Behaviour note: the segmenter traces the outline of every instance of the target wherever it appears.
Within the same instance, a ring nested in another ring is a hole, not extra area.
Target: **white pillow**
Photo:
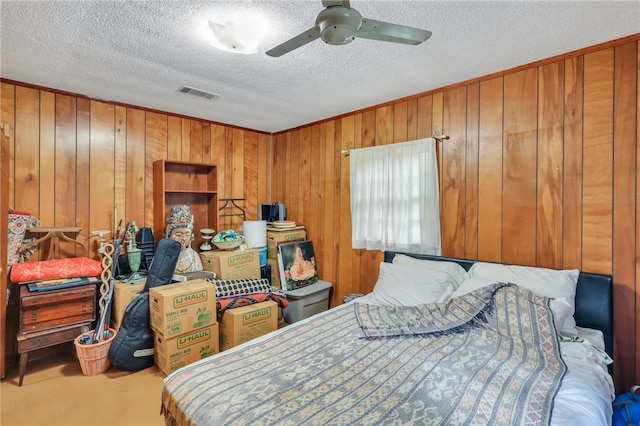
[[[462,266],[457,263],[449,261],[442,261],[423,259],[419,259],[409,256],[401,254],[396,254],[393,259],[393,264],[404,265],[408,265],[422,269],[426,271],[435,271],[446,272],[454,279],[458,286],[463,282],[469,278],[469,274]]]
[[[471,292],[480,288],[485,287],[500,281],[497,281],[493,279],[469,278],[462,283],[454,292],[451,297],[457,297]]]
[[[568,301],[566,297],[561,297],[559,298],[551,299],[549,305],[553,315],[554,324],[557,331],[576,333],[575,324],[571,315],[572,306]],[[500,280],[481,278],[468,278],[451,296],[452,298],[464,295],[480,288],[488,286],[497,282],[505,282]]]
[[[573,331],[576,325],[573,316],[575,312],[575,299],[577,282],[580,271],[576,269],[568,270],[559,270],[537,267],[498,264],[483,262],[475,262],[469,271],[470,277],[474,279],[478,278],[498,282],[513,283],[537,293],[555,299],[565,298],[570,307],[569,312],[560,330],[565,331]],[[560,312],[554,315],[560,317]]]
[[[370,296],[366,299],[369,303],[390,306],[415,306],[428,303],[439,303],[447,301],[453,292],[456,284],[446,272],[432,271],[426,273],[421,269],[383,262],[380,264],[379,277]]]

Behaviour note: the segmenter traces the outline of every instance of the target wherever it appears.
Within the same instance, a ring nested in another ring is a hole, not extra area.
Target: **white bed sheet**
[[[562,357],[568,369],[559,391],[555,398],[551,422],[551,426],[592,426],[611,425],[612,415],[612,408],[611,403],[615,395],[613,382],[601,353],[593,347],[604,349],[604,342],[601,331],[577,327],[578,335],[583,338],[584,342],[561,342],[560,346]],[[252,340],[225,351],[225,353],[240,351],[245,347],[267,339],[272,336],[284,332],[284,328]],[[308,322],[313,318],[324,315],[326,311],[287,326],[288,327],[298,327]],[[361,304],[367,300],[366,295],[357,299]],[[345,304],[353,304],[357,300],[352,300]],[[208,362],[206,358],[196,363]],[[171,373],[166,380],[178,371]]]
[[[581,342],[562,341],[560,345],[562,357],[568,369],[554,403],[552,418],[552,425],[611,425],[612,419],[612,401],[615,396],[614,382],[609,374],[603,351],[604,347],[603,335],[600,331],[577,327],[578,336],[585,340]]]

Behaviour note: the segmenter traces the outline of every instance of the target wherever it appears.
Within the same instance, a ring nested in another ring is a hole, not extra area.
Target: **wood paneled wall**
[[[264,133],[89,99],[6,82],[0,86],[2,122],[10,125],[9,205],[15,208],[29,212],[41,221],[42,226],[78,226],[82,228],[79,240],[88,243],[89,251],[68,243],[61,246],[64,256],[85,255],[96,257],[97,241],[89,231],[114,228],[114,211],[117,206],[117,220],[136,221],[139,227],[153,227],[153,161],[160,159],[180,160],[218,165],[219,198],[241,198],[235,203],[245,208],[248,219],[257,219],[257,203],[268,201],[270,135]],[[243,219],[238,209],[228,208],[220,211],[219,228],[240,230]],[[196,224],[197,229],[209,224]]]
[[[287,204],[288,218],[304,224],[314,244],[320,277],[333,283],[332,304],[339,304],[347,293],[371,291],[377,279],[382,252],[352,250],[349,198],[349,158],[341,150],[407,141],[427,137],[442,129],[451,139],[438,143],[440,178],[443,255],[554,268],[573,268],[613,275],[615,320],[615,380],[619,392],[640,381],[640,151],[640,58],[639,35],[429,93],[422,94],[274,135],[273,198]]]
[[[243,198],[249,219],[256,219],[258,202],[279,201],[287,204],[289,218],[305,225],[314,245],[321,279],[333,282],[332,305],[339,304],[347,293],[371,291],[376,281],[382,252],[351,249],[349,182],[349,158],[342,150],[425,138],[444,129],[451,139],[438,144],[440,177],[443,255],[558,268],[576,268],[615,276],[615,379],[619,392],[640,381],[640,184],[640,125],[640,49],[638,35],[530,65],[381,105],[273,135],[41,89],[3,80],[0,89],[0,122],[10,124],[9,204],[15,208],[29,211],[46,226],[81,226],[80,240],[87,241],[91,230],[112,229],[114,205],[125,220],[136,220],[139,226],[152,226],[152,162],[161,158],[217,164],[220,198]],[[89,253],[70,245],[61,247],[66,255],[96,255],[97,242],[89,240]],[[241,216],[221,217],[220,228],[240,228]]]

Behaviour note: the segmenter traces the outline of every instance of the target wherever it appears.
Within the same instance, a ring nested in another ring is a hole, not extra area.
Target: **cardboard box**
[[[268,333],[277,329],[279,309],[277,303],[270,301],[260,303],[242,307],[229,309],[224,312],[222,319],[219,324],[220,338],[220,350],[223,351]]]
[[[194,280],[155,287],[149,289],[150,321],[151,328],[161,337],[168,338],[184,334],[190,331],[217,323],[216,312],[216,289],[215,285],[205,280]]]
[[[271,285],[276,287],[281,290],[280,276],[279,271],[279,267],[277,259],[268,258],[267,260],[267,264],[271,266]]]
[[[219,332],[218,323],[201,328],[170,338],[161,337],[157,333],[154,337],[154,361],[162,373],[166,375],[186,365],[215,354],[219,353]]]
[[[301,226],[294,229],[285,231],[279,230],[273,230],[273,228],[269,228],[267,231],[267,254],[268,258],[277,259],[277,244],[283,242],[289,242],[301,240],[306,240],[306,232],[305,227]]]
[[[260,268],[259,253],[259,249],[250,249],[246,250],[222,251],[209,251],[200,253],[201,260],[204,270],[214,272],[217,279],[261,278]]]
[[[143,291],[146,280],[147,279],[133,284],[121,281],[115,281],[112,303],[112,309],[111,324],[115,330],[119,329],[122,323],[124,313],[128,305],[136,296]]]

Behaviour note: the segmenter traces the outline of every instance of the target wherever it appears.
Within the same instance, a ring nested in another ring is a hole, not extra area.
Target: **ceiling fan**
[[[334,45],[343,45],[352,41],[356,38],[361,38],[413,45],[417,45],[425,41],[433,34],[429,31],[365,18],[355,9],[351,8],[349,0],[336,1],[322,0],[324,8],[316,17],[315,26],[304,32],[267,51],[266,54],[273,57],[279,57],[310,42],[320,38],[326,43]]]

